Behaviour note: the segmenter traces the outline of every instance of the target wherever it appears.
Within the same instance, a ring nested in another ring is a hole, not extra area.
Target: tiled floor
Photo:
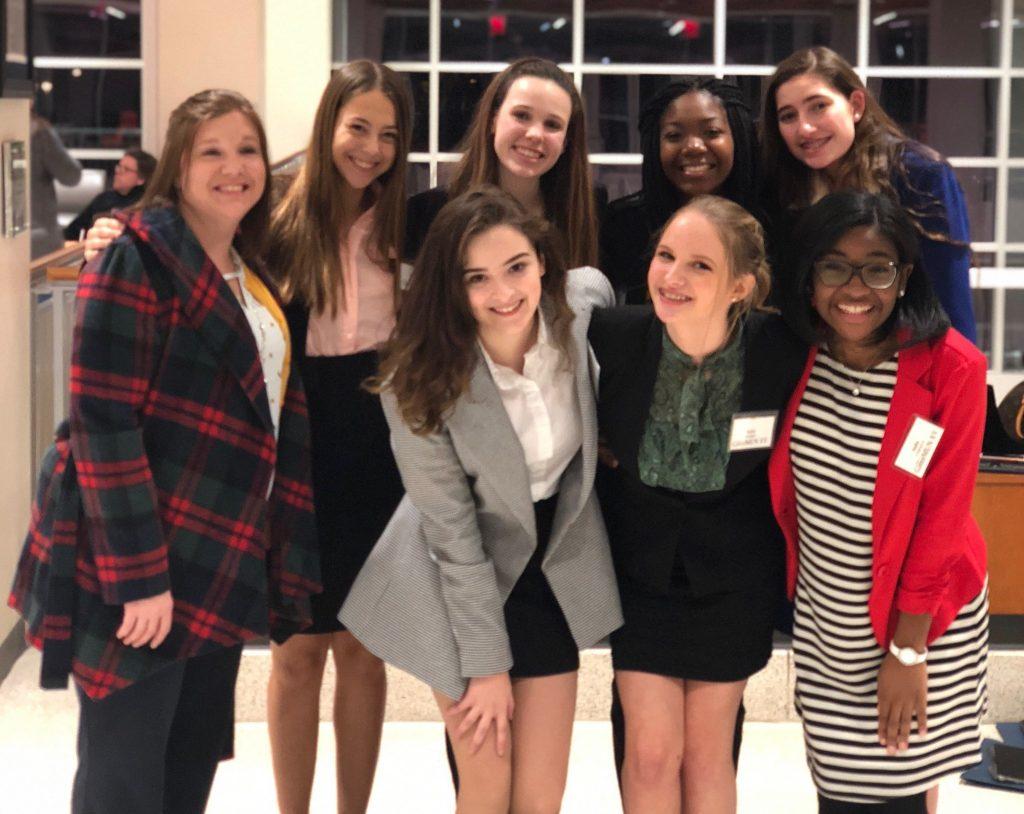
[[[42,692],[35,688],[39,659],[32,653],[24,655],[0,690],[0,814],[67,812],[70,781],[74,768],[75,700],[70,692]],[[453,801],[444,755],[440,723],[388,723],[386,729],[371,811],[375,814],[452,811]],[[746,725],[739,777],[740,814],[811,814],[815,811],[813,790],[804,764],[799,724],[787,723],[750,723]],[[211,814],[258,814],[276,811],[265,724],[244,723],[237,726],[235,759],[221,765],[208,809]],[[575,729],[568,787],[563,810],[567,814],[613,814],[620,811],[612,766],[609,724],[602,722],[578,722]],[[965,786],[953,778],[943,783],[939,809],[945,814],[1023,814],[1024,795]],[[333,741],[329,725],[321,725],[321,745],[312,812],[333,812]]]

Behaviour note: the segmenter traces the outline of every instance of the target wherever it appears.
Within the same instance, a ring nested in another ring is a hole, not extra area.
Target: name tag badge
[[[914,416],[909,430],[894,463],[895,467],[904,471],[913,476],[920,478],[924,475],[941,437],[945,429],[919,416]]]
[[[737,452],[771,448],[774,440],[778,411],[766,412],[736,413],[732,419],[729,440],[729,452]]]

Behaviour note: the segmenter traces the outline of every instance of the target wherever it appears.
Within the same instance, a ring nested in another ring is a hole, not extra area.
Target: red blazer
[[[986,360],[978,350],[953,328],[944,337],[900,351],[894,392],[881,446],[872,514],[873,550],[872,585],[868,602],[869,615],[877,640],[883,648],[889,645],[899,612],[932,614],[929,643],[944,632],[962,607],[982,590],[986,573],[986,546],[970,510],[980,455],[986,408]],[[773,507],[787,543],[787,589],[790,599],[794,596],[799,558],[795,485],[790,456],[790,442],[793,425],[818,349],[811,348],[802,378],[789,403],[778,440],[769,463],[769,480]],[[919,415],[945,429],[923,478],[918,478],[893,466],[914,417]]]

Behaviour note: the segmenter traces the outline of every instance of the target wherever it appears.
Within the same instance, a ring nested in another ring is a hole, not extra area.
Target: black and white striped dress
[[[897,362],[895,356],[866,373],[845,367],[822,350],[818,354],[794,423],[790,448],[797,495],[800,558],[795,600],[794,645],[797,708],[803,720],[808,764],[818,792],[833,799],[869,804],[916,794],[936,784],[940,778],[979,761],[980,721],[986,706],[987,588],[960,612],[947,631],[930,645],[928,660],[928,733],[923,739],[912,730],[907,751],[891,757],[877,741],[877,675],[884,653],[875,638],[868,614],[872,559],[871,513],[880,448],[896,378]]]

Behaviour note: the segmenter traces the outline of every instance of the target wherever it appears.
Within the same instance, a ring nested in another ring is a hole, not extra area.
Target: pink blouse
[[[366,242],[373,225],[375,207],[371,207],[358,218],[349,231],[347,241],[340,243],[340,248],[345,286],[339,288],[339,307],[333,316],[329,310],[310,314],[305,353],[309,356],[338,356],[349,355],[376,348],[388,338],[395,324],[394,309],[394,276],[371,259],[367,252]]]

